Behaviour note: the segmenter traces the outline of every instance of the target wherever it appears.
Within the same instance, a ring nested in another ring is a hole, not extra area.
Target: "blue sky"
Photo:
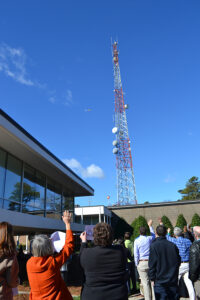
[[[131,142],[138,203],[178,200],[179,196],[177,190],[184,187],[187,180],[194,175],[200,177],[200,161],[199,157],[200,141],[199,119],[200,103],[200,16],[200,0],[189,1],[183,0],[161,0],[89,1],[55,1],[49,0],[13,1],[7,0],[0,3],[0,107],[57,156],[72,166],[95,190],[94,198],[76,199],[79,204],[88,205],[88,200],[92,204],[108,204],[105,196],[110,195],[110,202],[116,202],[116,181],[115,158],[112,153],[114,104],[112,59],[111,52],[111,37],[118,38],[120,51],[119,57],[123,88],[125,93],[125,100],[129,105],[127,116]]]

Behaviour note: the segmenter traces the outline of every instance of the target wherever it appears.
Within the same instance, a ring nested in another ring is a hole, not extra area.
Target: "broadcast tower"
[[[134,176],[132,158],[131,149],[131,145],[128,132],[128,127],[126,115],[126,109],[128,109],[128,105],[124,103],[124,97],[122,87],[121,77],[120,73],[119,60],[118,43],[114,42],[112,46],[113,54],[114,80],[115,107],[115,126],[112,130],[113,134],[115,134],[115,139],[113,142],[113,152],[116,156],[117,182],[117,205],[126,205],[137,204],[136,190],[135,185],[135,180]]]

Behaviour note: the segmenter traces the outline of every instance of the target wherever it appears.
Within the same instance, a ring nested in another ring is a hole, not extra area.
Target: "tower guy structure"
[[[124,98],[121,79],[119,63],[118,48],[118,43],[114,42],[112,46],[113,54],[114,80],[115,107],[115,126],[112,130],[113,134],[115,134],[115,139],[113,142],[113,152],[116,156],[117,182],[117,205],[124,205],[137,204],[136,190],[135,185],[135,180],[134,176],[132,158],[131,149],[131,145],[128,132],[128,127],[126,115],[126,110],[128,107],[128,105],[124,103]]]

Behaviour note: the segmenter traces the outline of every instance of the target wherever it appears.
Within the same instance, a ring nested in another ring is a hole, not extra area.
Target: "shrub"
[[[164,215],[161,219],[161,220],[163,224],[167,229],[169,228],[172,230],[169,232],[173,233],[173,226],[171,222],[168,217]]]
[[[196,213],[195,213],[192,218],[191,227],[198,226],[200,226],[200,218],[198,214]]]
[[[139,228],[143,226],[146,227],[147,231],[147,235],[150,235],[150,232],[149,227],[146,220],[143,216],[139,216],[139,217],[135,219],[131,225],[133,228],[133,233],[132,240],[134,240],[140,235]]]
[[[182,230],[184,227],[185,225],[186,227],[187,223],[183,215],[184,214],[180,214],[177,219],[176,226],[177,227],[181,228]]]

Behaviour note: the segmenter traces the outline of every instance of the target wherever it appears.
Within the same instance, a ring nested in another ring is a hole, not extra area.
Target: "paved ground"
[[[130,297],[129,295],[129,300],[144,300],[144,297],[140,295],[139,296],[137,295],[131,295]],[[189,298],[180,298],[180,300],[189,300]]]

